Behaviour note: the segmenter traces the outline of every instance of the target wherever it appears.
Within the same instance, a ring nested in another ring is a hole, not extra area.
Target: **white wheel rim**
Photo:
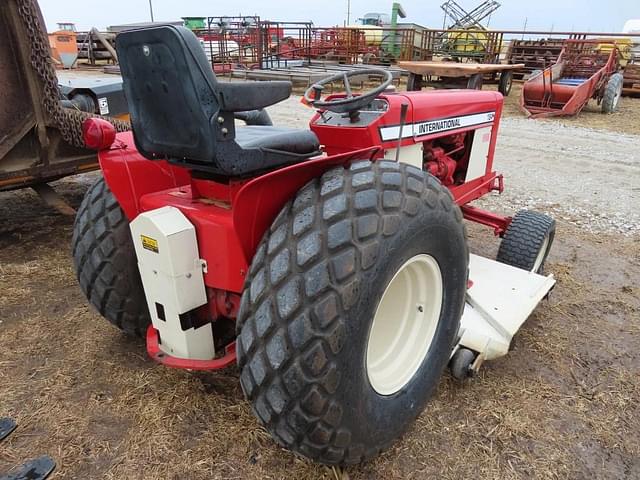
[[[548,247],[549,241],[549,237],[550,236],[546,235],[540,250],[535,260],[534,265],[531,271],[534,272],[538,272],[544,260],[546,252]]]
[[[621,94],[621,89],[622,91],[621,87],[616,93],[616,94],[613,101],[613,107],[614,109],[617,107]]]
[[[398,270],[386,288],[376,310],[367,343],[366,369],[369,381],[374,390],[382,395],[391,395],[402,389],[412,378],[422,364],[433,341],[439,321],[442,306],[443,288],[442,276],[438,263],[431,255],[419,254],[406,261]]]

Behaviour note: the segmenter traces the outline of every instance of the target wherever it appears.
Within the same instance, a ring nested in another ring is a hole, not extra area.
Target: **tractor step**
[[[545,276],[472,254],[470,255],[469,276],[472,284],[467,293],[467,298],[460,326],[460,340],[454,352],[461,347],[477,352],[480,360],[476,362],[477,367],[484,361],[502,356],[508,353],[511,340],[542,299],[546,297],[555,284],[553,275]]]

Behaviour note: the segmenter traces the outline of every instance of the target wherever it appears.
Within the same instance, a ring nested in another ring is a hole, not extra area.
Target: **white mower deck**
[[[460,339],[453,353],[461,346],[480,353],[473,367],[476,371],[484,360],[490,360],[507,354],[513,337],[541,300],[545,297],[555,284],[553,275],[544,276],[472,254],[469,265],[470,270],[469,277],[473,285],[468,289],[466,302],[460,328]]]

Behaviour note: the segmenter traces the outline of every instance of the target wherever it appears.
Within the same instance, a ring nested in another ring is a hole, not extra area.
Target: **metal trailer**
[[[505,96],[509,95],[512,86],[513,70],[521,69],[525,64],[508,65],[504,64],[483,64],[427,61],[423,62],[401,62],[397,64],[402,68],[409,71],[407,86],[408,91],[420,90],[425,86],[430,86],[436,88],[458,88],[481,89],[486,77],[493,82],[498,78],[499,91]]]
[[[623,77],[623,94],[629,96],[640,96],[640,63],[630,63],[625,66]]]
[[[272,80],[287,80],[292,82],[296,86],[301,85],[307,87],[334,73],[341,72],[347,72],[360,69],[365,70],[371,67],[369,65],[359,64],[339,64],[333,61],[313,61],[288,68],[254,69],[234,69],[232,72],[232,77],[247,80],[265,81]],[[390,72],[396,85],[399,86],[401,77],[407,73],[398,67],[384,67],[384,69]],[[353,81],[354,85],[358,85],[361,89],[369,81],[371,76],[365,74]]]
[[[73,99],[67,102],[72,108],[63,108],[56,74],[50,57],[51,53],[43,20],[37,3],[33,0],[11,0],[0,3],[0,103],[3,107],[0,111],[0,191],[26,187],[32,187],[49,203],[66,212],[70,211],[46,183],[65,176],[97,169],[98,165],[95,152],[85,148],[82,136],[82,122],[93,114],[78,111]],[[119,131],[128,128],[128,123],[110,119]]]
[[[509,43],[506,59],[508,64],[525,64],[522,69],[514,73],[514,78],[519,79],[525,79],[537,70],[542,70],[556,62],[564,44],[564,39],[555,39],[550,38],[533,40],[527,39],[512,39]]]
[[[520,100],[520,107],[528,116],[532,118],[565,115],[577,115],[592,97],[602,105],[602,113],[610,113],[616,110],[622,91],[623,80],[622,74],[618,73],[619,53],[615,42],[605,44],[600,40],[577,40],[567,40],[556,63],[533,76],[524,84]]]

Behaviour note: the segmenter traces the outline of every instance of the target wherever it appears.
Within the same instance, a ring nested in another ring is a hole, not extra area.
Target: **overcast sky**
[[[522,29],[526,18],[527,29],[619,32],[627,19],[640,18],[640,0],[501,0],[502,6],[491,16],[490,27],[504,29]],[[315,25],[322,26],[342,25],[346,18],[347,10],[347,0],[208,0],[152,0],[155,20],[177,20],[185,16],[259,15],[263,19],[278,21],[313,21]],[[150,20],[149,0],[117,0],[82,2],[75,0],[39,0],[49,31],[54,30],[57,22],[74,22],[79,30],[86,30],[93,26],[102,29],[109,25],[129,23]],[[401,3],[407,13],[407,21],[430,27],[441,27],[443,18],[442,11],[439,6],[444,0],[403,0]],[[351,22],[369,12],[390,12],[392,0],[351,0]],[[481,0],[457,0],[465,9],[470,10],[479,4]]]

